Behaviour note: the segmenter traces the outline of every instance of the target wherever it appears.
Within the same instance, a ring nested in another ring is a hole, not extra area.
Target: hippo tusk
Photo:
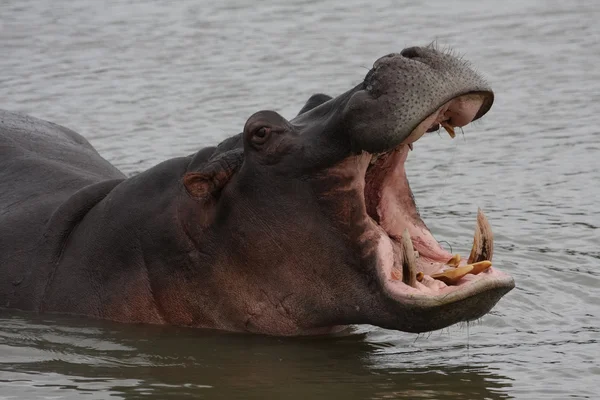
[[[370,161],[370,165],[374,165],[376,162],[379,156],[379,154],[372,154],[372,157]]]
[[[453,269],[449,269],[441,273],[430,275],[434,279],[439,280],[447,284],[447,285],[451,285],[456,283],[463,277],[468,274],[474,269],[472,265],[465,265],[467,266],[458,267]]]
[[[470,255],[468,259],[468,264],[473,264],[482,261],[491,261],[493,254],[493,233],[490,225],[487,219],[481,209],[478,209],[477,224],[475,231],[473,245]]]
[[[447,131],[451,138],[455,138],[456,135],[454,129],[448,122],[445,121],[440,123],[440,125]]]
[[[415,252],[410,235],[407,228],[405,229],[402,236],[402,253],[403,251],[402,260],[402,282],[412,287],[416,287],[416,265]]]
[[[487,261],[483,261],[468,265],[466,266],[472,266],[473,268],[471,272],[469,273],[476,275],[482,272],[492,266],[492,265],[491,261],[485,260]]]
[[[454,267],[458,267],[460,264],[461,258],[460,254],[455,254],[451,259],[446,262],[447,265]]]

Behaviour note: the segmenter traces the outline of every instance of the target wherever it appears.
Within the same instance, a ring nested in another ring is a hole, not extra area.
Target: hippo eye
[[[251,140],[254,144],[258,145],[262,145],[263,144],[269,139],[271,132],[271,128],[263,126],[254,131],[254,133],[252,136]]]

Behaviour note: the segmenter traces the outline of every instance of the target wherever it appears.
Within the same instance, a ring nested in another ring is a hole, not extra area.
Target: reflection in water
[[[212,398],[280,398],[301,399],[319,397],[354,399],[420,398],[427,399],[507,399],[506,390],[511,381],[484,366],[470,365],[450,365],[442,358],[435,364],[420,365],[418,355],[399,357],[386,351],[394,348],[389,342],[369,343],[368,332],[357,331],[333,337],[305,338],[278,338],[232,334],[167,327],[123,325],[65,317],[41,317],[25,313],[11,313],[0,318],[0,350],[3,356],[0,362],[3,395],[14,393],[59,393],[76,399],[81,393],[128,398],[149,397],[160,399],[178,398],[191,392],[201,395],[205,393]]]

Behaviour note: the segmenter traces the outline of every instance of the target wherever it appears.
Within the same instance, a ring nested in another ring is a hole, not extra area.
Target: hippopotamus
[[[82,136],[62,126],[7,111],[0,111],[0,307],[44,313],[62,313],[127,323],[161,324],[283,336],[326,334],[357,324],[366,324],[407,332],[426,332],[482,317],[515,285],[512,277],[492,266],[493,234],[484,213],[478,213],[473,249],[467,259],[450,253],[438,243],[418,213],[405,171],[405,162],[416,141],[427,132],[444,128],[450,133],[489,112],[495,95],[487,83],[462,59],[428,46],[408,48],[379,58],[359,84],[335,98],[319,93],[310,98],[298,115],[289,120],[274,111],[260,111],[250,116],[239,134],[187,156],[170,159],[129,178],[103,158]]]

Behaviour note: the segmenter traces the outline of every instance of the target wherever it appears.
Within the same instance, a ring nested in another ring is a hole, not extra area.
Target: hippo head
[[[453,136],[453,130],[483,116],[490,109],[494,96],[490,88],[464,61],[430,47],[415,47],[380,58],[359,85],[334,99],[324,95],[313,96],[297,117],[289,121],[273,111],[261,111],[249,117],[242,134],[221,144],[207,162],[184,176],[185,189],[194,203],[182,218],[203,260],[203,303],[212,302],[195,321],[196,325],[231,330],[283,335],[321,333],[349,324],[368,324],[409,332],[426,332],[482,317],[515,285],[512,278],[492,267],[493,237],[485,216],[479,213],[473,249],[467,261],[449,253],[436,241],[419,215],[405,174],[405,162],[413,143],[426,132],[443,127]]]

